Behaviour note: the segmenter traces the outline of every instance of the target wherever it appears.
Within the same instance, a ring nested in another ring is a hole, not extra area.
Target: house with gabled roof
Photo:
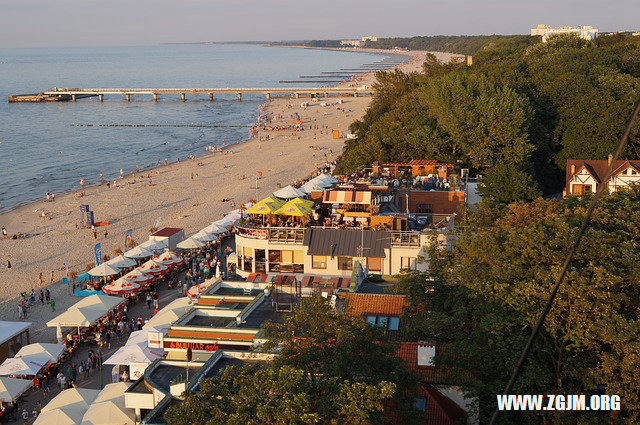
[[[613,164],[613,168],[611,176],[605,181],[606,173],[608,167],[612,160],[611,156],[606,160],[568,160],[566,168],[566,180],[563,195],[581,196],[588,193],[594,193],[604,183],[607,189],[611,193],[620,189],[627,188],[633,184],[640,184],[640,160],[616,160]]]

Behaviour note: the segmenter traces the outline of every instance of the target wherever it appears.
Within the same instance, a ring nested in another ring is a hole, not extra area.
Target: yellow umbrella
[[[277,209],[284,205],[284,202],[273,197],[269,197],[259,201],[251,207],[245,211],[248,214],[261,215],[265,215],[274,213]]]
[[[283,215],[288,216],[294,216],[299,217],[312,215],[313,211],[307,202],[294,198],[275,211],[275,214]]]

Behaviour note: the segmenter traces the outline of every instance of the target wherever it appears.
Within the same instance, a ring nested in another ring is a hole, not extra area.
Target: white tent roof
[[[117,267],[113,267],[106,263],[103,263],[91,269],[88,273],[92,276],[105,276],[116,275],[120,273],[120,271]]]
[[[137,265],[136,261],[130,258],[128,258],[122,255],[118,255],[118,256],[111,259],[106,262],[108,264],[113,267],[118,268],[124,268],[133,267]]]
[[[273,191],[273,195],[279,198],[284,199],[289,199],[303,197],[305,196],[305,192],[292,186],[293,185],[289,185],[274,192]]]
[[[163,308],[146,323],[143,327],[143,329],[158,328],[167,328],[189,310],[193,308],[188,297],[182,297],[175,300]]]
[[[154,253],[150,251],[139,245],[127,251],[122,255],[129,258],[142,258],[151,257]]]
[[[0,375],[4,376],[13,375],[35,375],[49,362],[48,357],[40,355],[30,355],[28,356],[9,358],[4,361],[0,367]]]
[[[129,280],[132,280],[137,283],[152,281],[154,278],[152,275],[146,274],[140,270],[139,269],[135,269],[125,275],[124,277]]]
[[[71,307],[72,308],[89,307],[97,309],[103,309],[105,313],[111,310],[124,302],[122,298],[104,295],[95,294],[84,298]]]
[[[166,251],[163,253],[154,260],[160,262],[163,264],[167,265],[174,264],[178,264],[182,262],[183,262],[183,258],[175,253],[171,251]]]
[[[151,333],[163,332],[164,331],[155,328],[152,327],[132,332],[124,345],[135,344],[142,344],[146,345],[148,341],[148,334]]]
[[[31,387],[33,382],[31,380],[10,378],[4,377],[0,377],[0,401],[5,402],[12,402],[14,401],[27,390]]]
[[[203,247],[205,244],[201,241],[192,237],[190,237],[178,243],[176,246],[181,249],[195,249]]]
[[[111,357],[104,362],[104,364],[117,365],[128,365],[131,363],[145,363],[149,364],[158,359],[162,358],[164,355],[164,350],[160,349],[151,349],[147,347],[147,341],[137,344],[135,343],[126,345],[117,350]]]
[[[124,399],[120,402],[109,401],[92,404],[83,416],[81,424],[84,425],[135,425],[135,414],[134,409],[125,408]]]
[[[87,327],[92,325],[107,313],[104,310],[90,307],[84,307],[78,308],[75,306],[46,323],[48,327]]]
[[[213,233],[209,233],[203,230],[202,230],[191,236],[194,238],[199,240],[203,242],[208,242],[217,240],[219,238]]]
[[[15,357],[22,357],[32,355],[37,355],[48,356],[50,361],[54,362],[58,360],[61,356],[65,349],[65,346],[61,344],[43,343],[33,343],[35,344],[30,344],[23,347],[16,353]]]
[[[33,323],[29,322],[18,322],[4,321],[0,321],[0,344],[17,335],[25,330]]]
[[[168,246],[167,241],[165,240],[154,240],[150,239],[139,245],[139,246],[150,251],[153,251],[162,250]]]
[[[321,179],[319,180],[325,181],[332,184],[338,183],[338,180],[335,178],[329,175],[323,173],[316,177],[316,179]]]
[[[120,402],[120,401],[124,402],[125,392],[133,383],[120,382],[108,384],[101,390],[96,398],[92,403],[100,403],[110,401]]]
[[[213,223],[208,226],[202,229],[204,231],[208,233],[218,234],[227,232],[227,229],[214,223]]]
[[[69,409],[85,411],[94,401],[100,392],[100,390],[81,388],[70,388],[72,389],[63,390],[50,401],[47,405],[42,408],[42,412],[58,409]]]
[[[32,425],[76,425],[81,423],[85,409],[78,409],[68,408],[66,409],[55,409],[41,412],[41,413],[33,423]]]
[[[311,179],[303,185],[300,189],[302,191],[306,193],[307,194],[311,193],[314,190],[321,190],[325,188],[325,185],[321,183],[321,182],[314,179]]]

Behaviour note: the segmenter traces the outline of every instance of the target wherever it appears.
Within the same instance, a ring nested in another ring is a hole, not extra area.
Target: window
[[[584,185],[584,192],[586,193],[591,192],[591,185]]]
[[[381,272],[382,270],[382,266],[383,258],[373,257],[368,257],[367,259],[367,263],[369,270],[370,271],[374,271]]]
[[[269,250],[269,262],[272,263],[280,263],[281,259],[281,254],[280,250]]]
[[[327,265],[327,257],[325,256],[318,256],[314,255],[313,257],[312,255],[312,268],[317,269],[326,269]]]
[[[401,269],[408,270],[417,270],[416,258],[414,257],[401,257]]]
[[[631,170],[631,174],[633,175],[637,175],[637,171],[633,170]]]
[[[284,263],[292,264],[293,262],[293,251],[289,250],[282,250],[281,253],[281,262]]]
[[[345,257],[339,256],[338,259],[338,269],[341,270],[352,270],[353,266],[353,258],[351,257]]]
[[[378,316],[377,325],[386,329],[388,325],[389,320],[388,316]]]
[[[369,315],[367,316],[366,317],[366,322],[372,326],[376,324],[377,316],[373,315]]]
[[[388,329],[392,331],[397,331],[399,328],[399,317],[391,317],[390,316]]]
[[[432,214],[433,212],[433,204],[417,204],[417,213],[428,214]]]
[[[426,398],[424,397],[418,397],[414,399],[414,408],[417,410],[421,412],[426,412]]]

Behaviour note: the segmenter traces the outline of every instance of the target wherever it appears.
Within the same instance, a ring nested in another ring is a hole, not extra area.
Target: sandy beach
[[[269,195],[276,189],[308,176],[314,171],[315,165],[334,160],[341,152],[344,139],[332,139],[331,129],[347,134],[350,123],[363,116],[371,97],[344,97],[342,104],[323,107],[316,102],[303,109],[300,104],[310,99],[274,98],[265,108],[268,113],[283,114],[283,119],[272,124],[290,125],[295,112],[302,117],[304,131],[262,131],[247,141],[227,147],[225,153],[210,154],[117,179],[117,187],[97,186],[87,188],[84,197],[78,199],[77,192],[56,195],[55,202],[37,202],[23,206],[0,216],[0,225],[6,226],[9,235],[24,233],[27,238],[0,240],[0,320],[17,320],[17,299],[21,292],[40,288],[39,273],[43,274],[44,286],[48,286],[56,305],[55,314],[48,305],[31,307],[27,321],[32,322],[31,330],[32,342],[53,342],[56,330],[46,328],[46,322],[79,300],[60,281],[64,276],[64,262],[68,261],[69,269],[82,274],[93,260],[93,247],[96,242],[101,242],[103,253],[113,257],[115,248],[124,248],[124,232],[133,229],[133,239],[139,243],[146,241],[151,227],[183,227],[187,236],[193,234],[233,209],[232,200],[236,205]],[[98,237],[95,241],[91,230],[81,226],[80,204],[89,204],[96,216],[96,221],[109,221],[109,226],[97,227]],[[412,61],[398,67],[406,71],[419,70],[427,52],[396,52],[412,55]],[[372,74],[365,74],[358,84],[370,86],[374,78]],[[270,140],[260,142],[260,136],[269,136]],[[7,259],[12,262],[12,270],[7,270]],[[51,271],[54,271],[54,283],[50,285]],[[328,102],[333,103],[341,98],[331,97]],[[310,129],[312,124],[318,125],[317,131]],[[445,55],[439,55],[442,61],[449,58]],[[260,172],[262,176],[256,183],[256,178]]]

